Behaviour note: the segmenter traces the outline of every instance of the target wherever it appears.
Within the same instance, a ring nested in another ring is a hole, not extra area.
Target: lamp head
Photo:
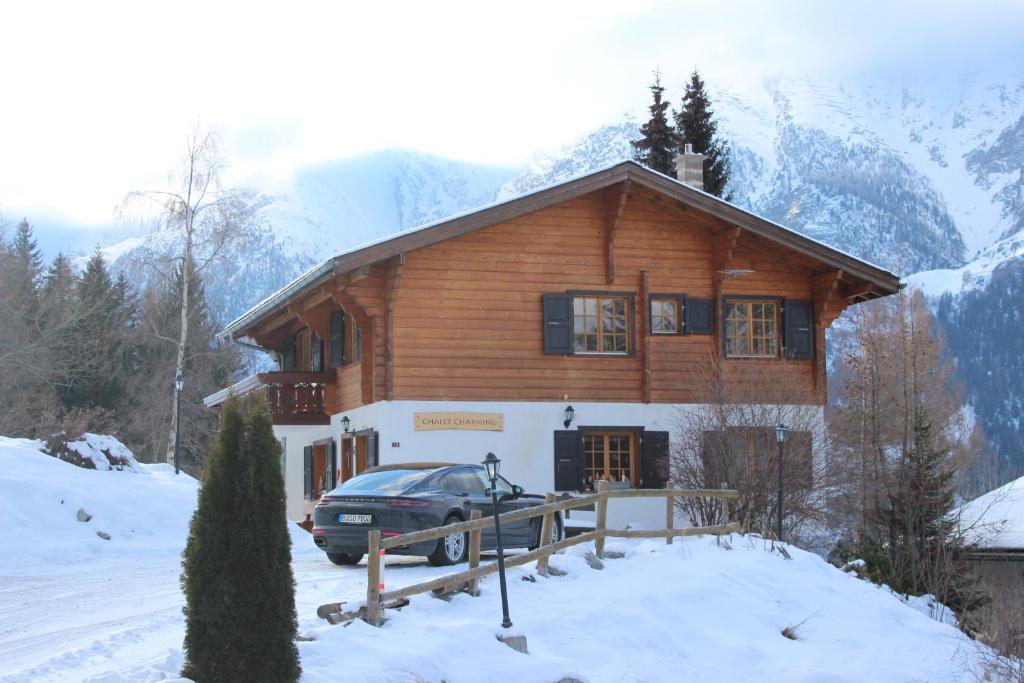
[[[482,464],[484,465],[487,477],[493,483],[497,480],[500,469],[500,459],[497,458],[493,452],[488,452]]]
[[[182,374],[178,374],[175,379],[175,385],[176,391],[180,393],[183,389],[184,383],[184,378]]]
[[[564,418],[563,425],[567,430],[574,418],[574,409],[571,405],[567,405],[564,411]]]
[[[349,433],[350,429],[351,421],[347,415],[342,417],[340,421],[343,428],[344,433]]]
[[[784,423],[780,422],[776,428],[776,439],[778,444],[782,444],[785,442],[788,428]]]

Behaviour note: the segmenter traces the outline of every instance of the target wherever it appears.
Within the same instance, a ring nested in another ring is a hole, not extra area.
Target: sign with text
[[[447,430],[498,431],[503,431],[504,423],[504,416],[500,413],[443,412],[416,412],[414,416],[414,431]]]

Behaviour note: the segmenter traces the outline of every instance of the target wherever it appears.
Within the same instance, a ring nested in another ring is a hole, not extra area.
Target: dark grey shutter
[[[330,317],[330,342],[329,346],[330,358],[330,366],[336,368],[341,366],[344,362],[344,345],[345,313],[341,310],[336,310],[331,312]]]
[[[337,458],[338,450],[337,441],[332,438],[330,444],[327,472],[328,480],[327,489],[331,490],[336,486],[337,474]]]
[[[307,500],[312,500],[313,496],[313,446],[305,446],[304,449],[304,495]]]
[[[641,488],[664,488],[670,479],[670,452],[669,431],[644,431],[641,436],[641,451],[640,455],[641,473]]]
[[[310,335],[310,341],[312,357],[311,362],[311,372],[323,372],[323,344],[319,337],[315,332]]]
[[[582,447],[582,433],[578,430],[556,430],[554,434],[554,471],[555,491],[582,491],[584,473]]]
[[[684,332],[688,334],[714,334],[714,301],[709,299],[703,299],[687,298],[685,303],[684,316]]]
[[[379,465],[379,433],[376,431],[372,431],[367,436],[367,467],[375,467]]]
[[[785,300],[783,312],[784,328],[784,346],[786,358],[803,359],[812,358],[814,354],[812,305],[810,301]]]
[[[295,367],[295,335],[291,335],[285,338],[284,345],[282,363],[282,370],[286,372],[294,371]]]
[[[543,349],[545,354],[571,354],[573,347],[573,296],[568,294],[543,294],[542,298],[543,318]]]

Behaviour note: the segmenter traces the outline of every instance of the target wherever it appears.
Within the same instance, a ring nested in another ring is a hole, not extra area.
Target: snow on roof
[[[993,549],[1024,549],[1024,476],[983,495],[964,505],[961,509],[961,526],[965,528],[968,541],[980,548]]]

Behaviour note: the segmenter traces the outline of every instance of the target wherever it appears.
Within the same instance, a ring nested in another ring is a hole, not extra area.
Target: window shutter
[[[573,347],[573,298],[571,294],[542,294],[543,320],[543,349],[545,354],[571,354]]]
[[[304,449],[304,495],[307,500],[312,500],[313,496],[313,446],[305,446]]]
[[[784,350],[787,357],[795,359],[805,359],[812,358],[814,354],[812,314],[812,305],[810,301],[785,300],[783,312],[784,328]]]
[[[330,317],[330,342],[329,346],[330,360],[330,366],[334,368],[340,367],[344,362],[344,345],[345,313],[341,310],[336,310],[331,312]]]
[[[283,352],[282,365],[282,370],[286,372],[294,371],[295,367],[295,335],[290,335],[285,339]]]
[[[665,488],[670,478],[670,450],[669,431],[644,431],[641,435],[641,451],[640,455],[641,475],[641,488]]]
[[[684,331],[688,334],[714,334],[714,300],[689,298],[685,302],[684,316],[685,326]]]
[[[560,491],[582,491],[584,473],[582,451],[582,433],[578,430],[556,430],[554,434],[554,471],[555,490]]]
[[[331,439],[327,467],[328,484],[327,486],[328,490],[332,490],[336,486],[337,476],[337,455],[338,451],[337,447],[337,443],[335,439]]]
[[[372,431],[367,436],[367,467],[375,467],[379,465],[379,433],[376,431]]]

